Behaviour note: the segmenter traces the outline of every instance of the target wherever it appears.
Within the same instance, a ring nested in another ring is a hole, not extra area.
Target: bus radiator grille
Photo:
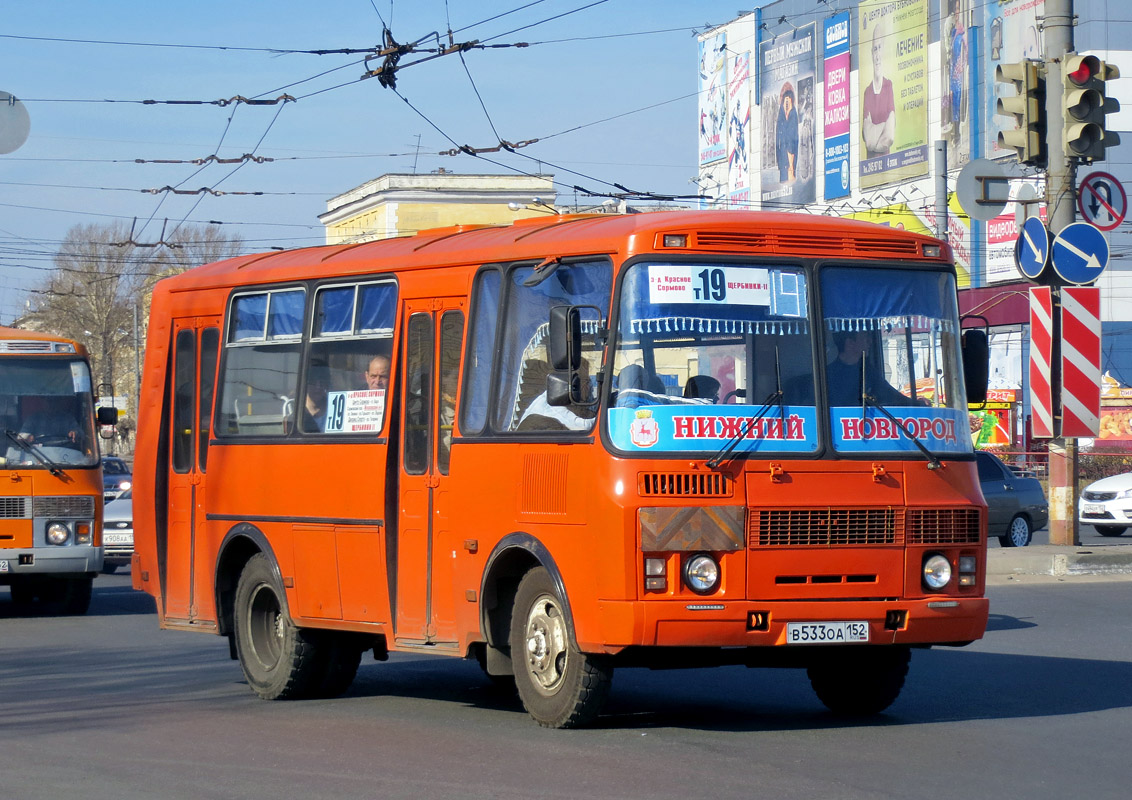
[[[874,545],[903,545],[904,511],[896,508],[827,508],[765,509],[749,508],[749,544],[750,548],[782,546],[809,546],[818,547]]]
[[[976,544],[980,542],[981,528],[980,510],[975,508],[955,508],[927,509],[917,508],[907,510],[907,528],[906,537],[909,544]]]
[[[22,519],[31,518],[30,509],[30,505],[27,497],[2,497],[0,500],[0,518],[5,519]]]

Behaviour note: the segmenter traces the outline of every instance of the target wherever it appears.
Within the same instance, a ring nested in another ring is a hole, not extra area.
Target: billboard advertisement
[[[795,208],[816,200],[815,104],[816,58],[816,23],[811,23],[759,43],[762,95],[761,136],[762,170],[760,176],[761,201],[764,208]]]
[[[848,196],[850,192],[850,17],[849,12],[843,12],[826,19],[824,23],[824,49],[823,53],[824,73],[824,125],[823,129],[824,145],[824,199],[830,200]]]
[[[948,169],[957,169],[969,162],[971,157],[971,107],[970,45],[972,13],[971,8],[973,0],[942,0],[943,4],[941,19],[941,46],[943,62],[942,79],[942,137],[948,144]]]
[[[748,146],[750,139],[750,52],[735,55],[732,66],[728,95],[728,106],[730,113],[728,120],[728,141],[729,147],[728,178],[730,206],[740,208],[750,207],[751,195]]]
[[[859,5],[858,56],[859,72],[861,135],[859,142],[861,188],[866,189],[927,175],[929,166],[928,117],[928,0],[865,0]]]
[[[726,54],[726,35],[722,33],[701,39],[699,58],[699,162],[701,166],[723,160],[727,157],[726,126],[727,117]]]

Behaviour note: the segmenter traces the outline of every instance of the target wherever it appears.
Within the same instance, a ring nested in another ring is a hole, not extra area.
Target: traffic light
[[[1066,55],[1062,65],[1063,73],[1064,144],[1066,156],[1090,162],[1104,160],[1106,148],[1119,144],[1118,134],[1105,130],[1105,115],[1119,110],[1119,102],[1106,96],[1106,81],[1119,77],[1119,70],[1113,65],[1108,64],[1091,55],[1079,55],[1070,53]]]
[[[996,113],[1001,116],[1013,116],[1016,126],[1015,130],[1003,130],[998,133],[998,145],[1000,149],[1014,148],[1021,163],[1044,167],[1047,162],[1046,144],[1045,81],[1044,65],[1029,61],[997,65],[995,77],[996,83],[1013,84],[1015,91],[1014,96],[1000,96],[996,105]]]

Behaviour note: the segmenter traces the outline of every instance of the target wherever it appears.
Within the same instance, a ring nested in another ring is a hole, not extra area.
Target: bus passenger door
[[[449,299],[406,301],[404,348],[399,380],[401,456],[399,472],[400,495],[397,543],[396,638],[405,643],[455,644],[456,639],[450,518],[452,514],[448,476],[449,453],[453,431],[464,324],[464,300]]]
[[[205,474],[211,423],[212,402],[219,350],[220,322],[219,317],[175,320],[173,333],[172,408],[170,418],[167,475],[168,497],[167,541],[164,595],[166,618],[190,621],[198,616],[197,601],[203,598],[209,607],[208,616],[212,616],[213,601],[207,588],[198,596],[195,585],[199,581],[205,587],[211,585],[210,564],[197,564],[201,546],[199,540],[205,521]]]

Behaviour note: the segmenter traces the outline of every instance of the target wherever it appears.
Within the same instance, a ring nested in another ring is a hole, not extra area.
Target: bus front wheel
[[[268,559],[262,554],[257,554],[247,561],[238,581],[235,600],[235,638],[239,661],[246,680],[255,693],[266,700],[295,699],[308,696],[316,691],[325,674],[325,660],[315,636],[293,624],[286,613],[283,590]]]
[[[573,640],[564,612],[564,606],[546,569],[539,567],[527,573],[518,586],[512,617],[510,639],[516,689],[528,713],[543,727],[568,728],[585,725],[597,716],[607,697],[613,670],[607,658],[581,653]]]
[[[809,665],[808,674],[812,688],[825,706],[833,713],[844,716],[864,716],[880,713],[895,701],[904,684],[910,661],[909,647],[893,646],[875,647],[857,646],[824,653],[821,660]]]

